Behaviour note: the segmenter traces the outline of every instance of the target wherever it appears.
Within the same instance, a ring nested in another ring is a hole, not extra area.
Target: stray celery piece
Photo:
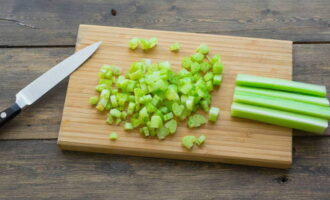
[[[208,118],[208,120],[213,122],[217,121],[220,111],[220,109],[216,107],[211,107],[209,111]]]
[[[136,37],[132,38],[129,42],[129,48],[133,50],[134,50],[138,47],[140,40],[139,38]]]
[[[193,147],[196,140],[196,137],[194,136],[184,136],[182,139],[182,146],[189,150]]]
[[[168,128],[169,132],[172,134],[174,134],[176,132],[177,126],[177,121],[173,119],[171,120],[167,122],[166,122],[164,126],[167,128]]]
[[[127,122],[124,124],[124,130],[132,130],[133,129],[133,125],[131,123]]]
[[[325,119],[304,115],[290,112],[277,110],[273,109],[250,105],[246,104],[236,103],[234,102],[231,107],[231,115],[235,117],[239,117],[258,121],[271,124],[292,128],[319,134],[323,133],[328,126],[328,121]]]
[[[206,119],[203,115],[197,114],[195,114],[193,115],[188,118],[188,122],[187,123],[189,128],[199,127],[204,124],[205,124],[207,120]]]
[[[113,140],[113,141],[118,139],[118,136],[116,132],[113,132],[109,134],[108,138],[111,140]]]
[[[96,105],[98,103],[99,99],[99,97],[97,96],[92,96],[94,97],[90,97],[89,102],[91,105]]]
[[[161,117],[157,115],[155,115],[151,117],[150,126],[152,128],[160,128],[162,125],[163,124],[162,121]]]
[[[200,146],[204,143],[206,138],[205,135],[203,135],[199,136],[195,141],[195,144],[199,146]]]
[[[158,130],[157,135],[158,139],[162,140],[166,138],[170,133],[169,129],[165,127],[160,127]]]
[[[322,97],[325,97],[327,92],[325,86],[313,84],[299,82],[282,79],[265,77],[257,76],[242,74],[238,74],[236,78],[236,85],[241,86],[249,86],[253,87],[269,89],[285,91],[310,95]]]
[[[179,51],[180,47],[180,45],[177,41],[176,43],[173,43],[170,47],[170,51],[175,52]]]
[[[274,97],[282,98],[297,101],[312,104],[323,106],[329,106],[329,101],[327,98],[321,97],[317,97],[308,95],[300,94],[293,93],[266,89],[256,88],[250,87],[238,86],[235,88],[235,92],[246,92],[258,95],[264,95]]]
[[[234,93],[234,102],[242,103],[259,106],[281,110],[308,115],[323,118],[330,120],[330,107],[315,105],[307,103],[299,102],[292,100],[285,99],[273,97],[257,94],[253,94],[245,92],[239,92],[239,91]]]
[[[209,50],[209,47],[208,46],[204,44],[200,44],[200,45],[197,49],[196,51],[199,53],[204,54],[204,55],[208,54]]]

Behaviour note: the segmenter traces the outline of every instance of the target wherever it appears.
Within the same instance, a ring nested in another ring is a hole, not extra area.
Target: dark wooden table
[[[284,199],[330,199],[330,144],[329,129],[324,136],[311,136],[297,131],[293,140],[293,167],[288,170],[283,170],[212,163],[183,161],[136,157],[60,151],[56,144],[56,139],[60,123],[67,83],[65,80],[48,95],[17,118],[0,131],[0,199],[62,199],[151,199],[261,199],[265,200]],[[222,0],[168,0],[164,1],[132,0],[2,0],[0,7],[0,106],[4,108],[12,102],[17,91],[61,60],[73,53],[78,24],[92,24],[218,34],[282,39],[294,41],[293,57],[294,63],[294,80],[327,85],[329,93],[330,82],[330,0],[234,0],[230,1]]]

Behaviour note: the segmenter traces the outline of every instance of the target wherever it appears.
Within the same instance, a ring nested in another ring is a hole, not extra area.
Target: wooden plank
[[[97,41],[103,41],[102,45],[89,61],[71,75],[66,98],[58,141],[59,145],[64,149],[100,152],[106,152],[135,155],[222,162],[284,168],[290,167],[292,143],[291,129],[230,117],[230,110],[236,74],[243,73],[290,79],[292,71],[292,41],[283,41],[247,38],[187,33],[99,26],[81,25],[77,40],[77,50]],[[107,113],[101,113],[88,104],[88,97],[96,95],[95,86],[99,80],[97,74],[102,64],[109,64],[119,66],[126,72],[132,62],[147,58],[151,58],[153,62],[171,60],[172,68],[178,72],[181,68],[181,59],[192,54],[200,43],[208,44],[213,54],[220,53],[225,67],[221,88],[214,91],[212,105],[218,107],[222,110],[221,118],[214,124],[208,124],[198,129],[188,129],[185,123],[180,123],[177,133],[164,141],[142,138],[137,129],[129,133],[124,131],[122,126],[109,126],[105,121]],[[154,36],[159,39],[159,45],[149,53],[145,53],[141,50],[132,51],[127,48],[127,41],[134,36],[138,37],[147,38]],[[200,148],[195,148],[190,152],[181,146],[181,138],[185,135],[198,134],[204,133],[208,139],[207,145]],[[174,54],[167,49],[174,41],[180,41],[182,48],[179,53]],[[112,131],[116,131],[121,139],[115,142],[108,141],[107,135]]]
[[[15,94],[23,87],[50,67],[74,52],[73,48],[47,48],[31,49],[19,48],[17,49],[0,49],[0,81],[0,86],[1,90],[0,95],[0,108],[4,108],[9,105],[14,101]],[[0,139],[27,139],[38,138],[42,139],[53,138],[57,138],[64,101],[67,83],[64,83],[56,89],[51,94],[47,96],[26,112],[21,113],[19,117],[0,130]],[[313,83],[326,85],[329,93],[330,91],[330,56],[330,44],[303,45],[294,45],[293,52],[294,57],[293,62],[294,66],[293,71],[293,79],[301,81],[307,80]],[[303,134],[302,132],[294,131],[295,135],[299,136]],[[328,129],[325,135],[330,135],[330,130]]]
[[[73,53],[73,49],[57,48],[33,49],[0,49],[0,59],[1,63],[0,68],[0,86],[1,90],[0,97],[0,107],[4,108],[15,102],[15,94],[24,87],[51,67],[69,55]],[[64,81],[58,86],[38,102],[22,112],[20,115],[8,124],[0,129],[0,139],[19,139],[56,138],[59,128],[67,83],[67,81]]]
[[[0,171],[0,200],[29,199],[59,199],[63,200],[80,199],[133,199],[137,200],[199,199],[255,199],[272,200],[276,199],[301,200],[308,200],[312,199],[323,200],[329,200],[330,170],[330,138],[323,137],[300,137],[294,139],[293,145],[295,150],[293,167],[289,170],[270,169],[257,167],[249,167],[216,163],[173,160],[85,153],[60,151],[54,140],[36,141],[0,141]]]
[[[233,1],[219,0],[203,1],[180,0],[174,1],[170,0],[160,1],[136,0],[100,0],[96,1],[90,0],[45,1],[41,0],[2,0],[0,10],[0,45],[74,45],[79,24],[112,25],[110,26],[133,27],[151,29],[232,35],[240,36],[257,37],[298,41],[330,41],[329,31],[330,15],[329,8],[330,4],[328,0],[311,1],[307,0],[255,0],[247,2],[243,0]]]

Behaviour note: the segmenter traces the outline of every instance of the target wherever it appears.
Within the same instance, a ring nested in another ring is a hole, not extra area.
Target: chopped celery
[[[212,67],[214,75],[215,74],[222,74],[224,66],[221,62],[217,61],[219,62],[215,62]]]
[[[158,139],[160,139],[161,140],[166,138],[170,133],[169,129],[165,127],[160,127],[158,130],[157,135]]]
[[[195,113],[200,109],[208,112],[211,104],[212,97],[210,93],[214,89],[214,85],[220,85],[221,81],[222,66],[217,66],[217,62],[221,60],[215,56],[211,63],[210,58],[204,59],[209,52],[209,48],[205,45],[201,44],[193,55],[183,58],[182,63],[183,69],[178,72],[172,70],[171,64],[167,61],[156,63],[152,63],[150,59],[145,59],[141,61],[132,63],[126,73],[121,76],[121,68],[111,65],[103,65],[99,73],[99,81],[96,90],[100,92],[99,100],[91,99],[91,104],[95,105],[99,111],[108,110],[107,123],[112,124],[119,124],[124,121],[124,130],[131,130],[139,128],[142,134],[146,136],[158,136],[159,139],[163,139],[167,136],[176,132],[178,124],[178,120],[183,120],[187,119],[188,127],[197,127],[207,122],[204,116]],[[157,45],[157,38],[144,39],[132,38],[129,44],[130,49],[135,49],[139,46],[145,50],[152,48]]]
[[[111,140],[117,140],[118,138],[118,136],[116,132],[113,132],[109,134],[108,138]]]
[[[172,112],[170,112],[164,115],[164,121],[167,121],[173,118],[174,116]]]
[[[133,50],[137,48],[139,44],[140,40],[139,38],[136,37],[132,38],[129,42],[129,48]]]
[[[182,60],[182,67],[187,68],[185,69],[190,69],[190,67],[192,63],[191,58],[189,57],[184,57]]]
[[[194,136],[184,136],[182,139],[182,146],[189,150],[192,148],[196,140],[196,137]]]
[[[202,62],[204,58],[204,55],[201,53],[196,53],[191,56],[191,57],[193,61],[198,62]]]
[[[325,97],[326,95],[326,90],[325,86],[318,85],[299,82],[282,79],[265,77],[242,74],[238,74],[236,78],[236,84],[240,86],[249,86],[253,87],[271,89],[304,94],[316,96]]]
[[[213,85],[216,85],[217,86],[221,84],[222,80],[222,76],[220,75],[214,75],[213,80]]]
[[[215,107],[211,107],[209,111],[208,120],[213,122],[217,121],[220,111],[220,109]]]
[[[96,105],[98,103],[99,99],[99,97],[97,96],[92,96],[94,97],[90,97],[89,102],[91,105]]]
[[[127,121],[124,125],[124,130],[132,130],[133,128],[133,127],[132,123],[128,122]]]
[[[117,97],[115,95],[111,95],[110,98],[110,100],[112,107],[117,107],[118,106]]]
[[[105,108],[109,100],[110,92],[110,90],[105,89],[103,90],[102,91],[100,95],[100,98],[97,105],[96,104],[96,109],[100,111],[103,111]]]
[[[216,54],[210,59],[209,59],[212,64],[217,63],[215,62],[220,62],[221,60],[221,56],[217,54]]]
[[[329,120],[330,118],[330,107],[315,105],[307,103],[299,102],[291,100],[263,95],[259,94],[255,94],[244,92],[240,92],[238,91],[234,93],[234,101],[239,103],[243,103],[253,105],[266,107],[281,110],[309,115],[317,117],[324,118]]]
[[[151,122],[150,126],[153,128],[160,128],[162,125],[163,124],[162,121],[161,117],[157,115],[155,115],[151,117],[151,121],[149,122]]]
[[[167,122],[166,122],[164,126],[167,128],[168,128],[169,132],[172,134],[174,134],[176,132],[177,126],[177,121],[173,119],[171,120]]]
[[[204,124],[205,124],[207,120],[206,119],[203,115],[197,114],[195,114],[193,115],[188,118],[188,122],[187,123],[189,128],[199,127]]]
[[[106,122],[109,124],[113,124],[114,120],[112,116],[111,117],[110,113],[108,113]]]
[[[177,41],[176,43],[173,43],[170,47],[170,51],[176,52],[179,51],[180,47],[180,45]]]
[[[111,116],[118,118],[122,117],[121,116],[121,112],[117,109],[111,109],[110,112]]]
[[[271,124],[302,130],[320,134],[324,132],[324,131],[328,126],[328,121],[325,119],[294,113],[267,108],[256,106],[245,104],[237,103],[233,103],[231,107],[231,115],[235,117],[239,117],[258,121]]]
[[[204,143],[206,138],[205,135],[203,135],[199,136],[195,141],[195,144],[199,146],[200,146]]]
[[[235,92],[247,92],[259,95],[266,95],[268,96],[282,98],[297,101],[312,104],[323,106],[329,106],[329,100],[326,98],[322,97],[318,97],[301,94],[292,93],[288,92],[278,91],[274,90],[264,89],[249,87],[238,86],[235,88]]]
[[[200,44],[200,45],[197,49],[196,51],[199,53],[204,54],[204,55],[208,54],[209,50],[209,47],[208,46],[204,44]]]

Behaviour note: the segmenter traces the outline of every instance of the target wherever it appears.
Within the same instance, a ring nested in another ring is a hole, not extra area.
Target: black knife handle
[[[2,127],[5,123],[9,121],[19,114],[21,112],[21,108],[15,103],[6,109],[0,112],[0,127]]]

